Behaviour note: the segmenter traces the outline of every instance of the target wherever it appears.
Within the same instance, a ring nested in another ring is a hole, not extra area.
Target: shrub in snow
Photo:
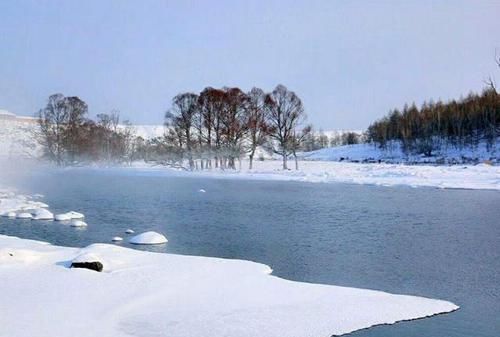
[[[16,217],[20,219],[30,219],[32,218],[32,214],[24,212],[22,213],[18,213]]]
[[[132,244],[145,244],[143,245],[152,244],[162,244],[168,242],[167,238],[163,235],[159,233],[153,231],[149,231],[149,232],[142,233],[131,238],[130,238],[129,242]]]

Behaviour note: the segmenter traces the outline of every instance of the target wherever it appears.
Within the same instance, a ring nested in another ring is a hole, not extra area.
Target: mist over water
[[[26,186],[25,182],[41,172],[50,170],[53,167],[49,164],[36,159],[25,158],[21,157],[14,157],[0,156],[0,188],[11,188],[9,189],[17,188],[22,185]]]

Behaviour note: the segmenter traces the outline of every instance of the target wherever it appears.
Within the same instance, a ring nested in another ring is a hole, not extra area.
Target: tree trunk
[[[295,169],[298,170],[299,169],[298,164],[298,162],[296,154],[294,152],[295,165]]]
[[[286,153],[282,155],[283,161],[283,170],[287,170],[288,169],[287,166],[287,157]]]
[[[255,146],[251,151],[249,155],[249,169],[252,170],[253,166],[253,160],[255,152]]]

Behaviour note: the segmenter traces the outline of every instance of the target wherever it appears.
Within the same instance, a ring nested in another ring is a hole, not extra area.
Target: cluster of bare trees
[[[50,95],[46,106],[38,112],[38,121],[40,128],[38,140],[43,147],[45,157],[56,162],[59,166],[80,161],[97,161],[101,160],[112,161],[120,161],[129,160],[133,142],[133,134],[131,128],[126,125],[119,128],[119,113],[115,111],[109,114],[97,114],[97,121],[88,118],[88,105],[78,97],[66,97],[61,94]]]
[[[260,146],[282,156],[283,169],[288,169],[287,160],[290,156],[294,156],[297,168],[297,151],[310,131],[310,126],[302,127],[305,120],[304,108],[299,96],[282,85],[278,85],[272,92],[266,93],[258,88],[254,88],[247,93],[238,88],[225,88],[219,89],[208,87],[198,94],[192,93],[180,93],[172,99],[172,107],[165,113],[165,123],[167,131],[163,148],[156,144],[157,149],[176,155],[172,158],[181,163],[186,161],[190,169],[217,168],[236,168],[236,164],[243,156],[248,155],[251,169],[256,150]]]
[[[489,149],[495,145],[500,134],[500,96],[493,87],[484,90],[481,94],[469,94],[466,98],[445,103],[440,101],[424,103],[420,109],[414,105],[406,106],[401,110],[396,109],[392,111],[385,117],[373,123],[367,130],[367,139],[379,144],[383,149],[392,141],[399,141],[405,153],[414,153],[430,155],[444,145],[451,145],[458,148],[469,147],[476,147],[479,143],[484,141]]]

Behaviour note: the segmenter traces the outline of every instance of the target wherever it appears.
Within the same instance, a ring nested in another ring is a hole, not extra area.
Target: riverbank
[[[187,172],[182,170],[138,162],[126,167],[118,168],[120,170],[128,170],[151,174],[172,174],[189,175],[218,178],[300,181],[319,183],[347,183],[389,186],[430,187],[453,189],[475,189],[500,190],[500,166],[492,166],[484,164],[472,165],[439,166],[429,165],[375,164],[367,164],[343,162],[319,161],[299,161],[299,170],[281,170],[282,163],[278,160],[254,161],[253,170],[248,170],[248,161],[242,160],[240,169],[234,170],[224,170],[216,169]],[[294,163],[290,161],[289,166],[294,168]],[[117,168],[103,168],[108,170],[112,170]]]

